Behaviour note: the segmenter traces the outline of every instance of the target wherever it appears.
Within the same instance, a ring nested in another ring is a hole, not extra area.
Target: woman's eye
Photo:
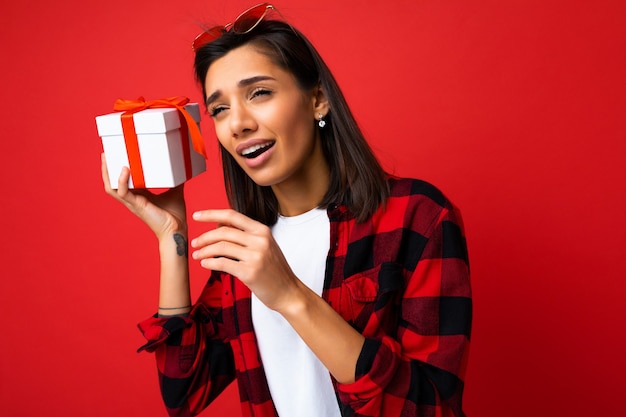
[[[225,108],[220,106],[217,106],[209,109],[209,113],[210,117],[215,117],[224,110],[225,110]]]
[[[264,88],[258,88],[252,91],[251,98],[253,98],[261,96],[271,95],[272,93],[273,92],[269,90]]]

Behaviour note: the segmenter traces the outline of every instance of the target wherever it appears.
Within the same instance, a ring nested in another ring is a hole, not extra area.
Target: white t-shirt
[[[340,412],[329,372],[288,323],[279,313],[269,309],[252,294],[252,318],[270,391],[279,416],[284,417],[340,417]],[[315,209],[294,217],[279,217],[277,222],[272,228],[272,234],[282,251],[293,272],[302,282],[319,295],[322,294],[326,262],[330,243],[330,225],[326,211],[322,209]]]

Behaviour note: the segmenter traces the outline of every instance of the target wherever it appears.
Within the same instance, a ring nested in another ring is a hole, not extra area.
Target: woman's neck
[[[279,207],[279,213],[284,216],[288,217],[301,214],[319,206],[327,192],[330,182],[330,171],[328,165],[323,157],[311,162],[311,166],[292,176],[287,180],[273,186],[272,189],[277,199]]]

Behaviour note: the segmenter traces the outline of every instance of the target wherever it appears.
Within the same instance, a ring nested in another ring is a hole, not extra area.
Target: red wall
[[[626,295],[626,1],[489,0],[295,1],[277,3],[286,17],[310,37],[334,71],[370,141],[386,167],[398,174],[419,177],[439,185],[463,210],[469,240],[475,302],[475,319],[466,389],[467,415],[480,417],[626,415],[623,397],[626,349],[624,300]],[[184,96],[201,99],[192,78],[190,40],[197,34],[197,21],[225,22],[251,4],[247,1],[209,1],[119,0],[99,1],[62,0],[5,2],[0,7],[2,78],[0,161],[2,197],[0,307],[0,414],[10,416],[163,416],[152,356],[134,352],[143,341],[134,324],[154,312],[157,298],[158,264],[155,241],[147,229],[103,192],[99,171],[100,144],[93,117],[110,111],[115,98]],[[225,206],[211,123],[205,118],[202,125],[211,155],[209,172],[189,182],[187,189],[190,210]],[[205,415],[239,415],[234,388]],[[195,293],[202,285],[206,274],[194,264],[192,272]]]

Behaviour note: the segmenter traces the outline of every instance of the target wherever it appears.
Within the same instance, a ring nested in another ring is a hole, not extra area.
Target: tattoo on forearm
[[[181,234],[177,233],[176,232],[173,236],[174,240],[176,244],[176,251],[178,256],[184,256],[188,259],[188,247],[186,238]]]

